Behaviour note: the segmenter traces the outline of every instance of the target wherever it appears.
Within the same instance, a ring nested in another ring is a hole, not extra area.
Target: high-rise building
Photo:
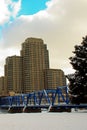
[[[60,69],[46,69],[44,73],[45,81],[44,80],[45,84],[45,89],[56,89],[57,87],[66,86],[66,78],[63,71]]]
[[[23,44],[22,45],[21,55],[23,59],[23,73],[24,87],[24,91],[25,93],[34,91],[44,89],[44,75],[43,70],[45,69],[49,69],[49,56],[47,48],[47,47],[46,43],[45,45],[42,39],[36,38],[27,38]]]
[[[21,93],[22,92],[23,82],[22,84],[23,81],[22,74],[23,76],[22,71],[22,57],[18,56],[10,56],[12,57],[8,57],[6,58],[5,71],[5,77],[6,81],[5,82],[5,86],[7,87],[7,91],[10,92],[12,91],[16,93]]]

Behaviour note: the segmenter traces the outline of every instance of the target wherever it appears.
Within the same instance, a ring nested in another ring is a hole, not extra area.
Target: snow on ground
[[[68,113],[62,112],[64,113],[48,113],[45,112],[41,113],[28,113],[12,114],[3,114],[5,113],[0,114],[0,130],[87,130],[87,112],[80,112]]]

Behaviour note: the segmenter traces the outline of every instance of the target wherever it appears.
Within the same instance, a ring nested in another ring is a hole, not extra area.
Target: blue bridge
[[[85,104],[80,105],[76,105],[70,104],[70,102],[68,92],[68,87],[66,86],[62,86],[64,87],[59,87],[56,89],[45,90],[37,91],[30,93],[26,94],[22,94],[13,96],[0,97],[0,108],[3,110],[8,110],[6,111],[14,113],[17,112],[41,112],[41,111],[46,109],[47,111],[52,112],[60,112],[65,111],[70,112],[71,110],[71,108],[87,108],[87,105]]]

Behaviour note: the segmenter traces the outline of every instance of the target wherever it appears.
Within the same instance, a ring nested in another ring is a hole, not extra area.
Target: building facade
[[[23,79],[22,74],[23,76],[22,71],[22,57],[18,56],[10,56],[12,57],[8,57],[6,58],[5,71],[5,76],[6,82],[5,80],[5,85],[7,88],[7,92],[12,92],[12,91],[16,93],[21,93],[22,91],[23,85],[22,87],[23,83]]]
[[[66,78],[63,71],[60,69],[47,69],[45,70],[44,71],[44,75],[45,79],[44,77],[45,81],[44,79],[45,85],[45,89],[56,89],[57,87],[66,86]]]
[[[26,93],[30,92],[44,89],[44,76],[43,69],[48,69],[49,67],[49,56],[47,48],[47,47],[46,43],[45,45],[42,39],[36,38],[27,38],[23,44],[22,45],[21,55],[23,59],[23,78],[24,82],[23,86],[24,85],[23,89],[25,93]]]
[[[0,79],[0,94],[1,96],[6,94],[6,91],[4,83],[5,79],[4,76],[1,76]]]

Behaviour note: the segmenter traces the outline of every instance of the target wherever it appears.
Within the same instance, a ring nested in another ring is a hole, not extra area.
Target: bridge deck
[[[57,105],[54,105],[50,107],[59,108],[83,108],[87,109],[87,104],[82,104],[78,105],[74,104],[61,104]],[[49,105],[35,105],[37,106],[33,105],[24,106],[22,105],[18,106],[14,105],[11,106],[7,105],[1,105],[0,108],[12,108],[10,107],[18,108],[16,107],[21,108],[27,107],[30,108],[47,108],[47,109],[51,106]]]

